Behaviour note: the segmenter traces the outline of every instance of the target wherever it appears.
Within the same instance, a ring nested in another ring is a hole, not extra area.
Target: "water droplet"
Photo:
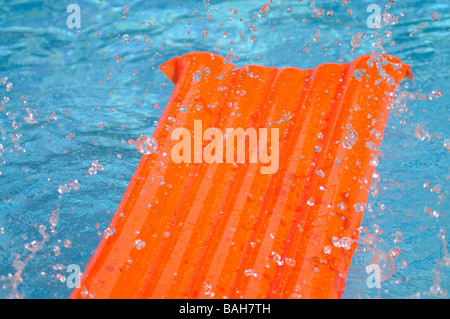
[[[50,225],[54,227],[58,226],[59,220],[60,211],[58,207],[56,210],[52,212],[52,215],[49,221]]]
[[[192,77],[193,81],[197,82],[201,80],[201,76],[202,76],[200,71],[195,71],[197,72],[193,72]]]
[[[293,267],[296,265],[296,261],[293,259],[289,258],[285,258],[285,261],[286,265]]]
[[[344,139],[343,143],[343,147],[348,150],[350,150],[355,144],[357,142],[358,136],[355,130],[350,130],[347,135]]]
[[[273,260],[280,266],[281,266],[285,263],[284,262],[279,254],[278,254],[274,252],[272,252],[271,255],[273,256]]]
[[[330,10],[327,12],[327,16],[331,18],[333,16],[333,12],[334,11]]]
[[[351,42],[352,48],[356,48],[359,47],[362,41],[365,36],[364,33],[360,32],[358,32],[352,37]]]
[[[256,278],[257,276],[257,275],[253,269],[246,269],[244,272],[246,277],[247,276],[252,276]]]
[[[258,13],[258,17],[266,17],[268,14],[270,10],[270,5],[273,0],[271,0],[261,8]]]
[[[450,152],[450,138],[445,138],[443,144],[445,149],[449,152]]]
[[[138,239],[134,242],[136,243],[134,244],[137,249],[139,250],[143,249],[146,245],[145,241],[141,240],[142,239]]]
[[[143,154],[150,154],[156,152],[158,148],[158,146],[157,142],[155,138],[151,136],[147,136],[149,137],[142,137],[138,138],[135,142],[136,147],[139,152]]]
[[[224,64],[230,64],[232,62],[233,56],[230,52],[224,59]]]
[[[128,34],[124,34],[122,38],[124,42],[129,42],[130,40],[130,38]]]
[[[311,15],[311,17],[315,18],[319,18],[325,14],[325,11],[321,9],[313,9]]]
[[[318,170],[317,169],[316,174],[323,178],[325,175],[325,174],[322,170]]]
[[[331,252],[331,247],[327,245],[327,246],[324,247],[324,254],[330,254]]]
[[[67,248],[71,248],[72,246],[72,242],[70,240],[66,240],[64,243],[64,247]]]
[[[428,99],[430,100],[441,97],[442,96],[442,92],[439,90],[434,90],[429,94]]]
[[[431,140],[431,135],[430,137],[429,133],[424,125],[420,124],[416,124],[415,127],[415,135],[420,141],[424,141],[425,139],[430,140]]]
[[[365,69],[356,69],[353,73],[353,77],[357,79],[360,79],[366,71]]]
[[[115,229],[113,228],[109,228],[109,227],[104,231],[104,235],[106,239],[107,238],[113,235],[115,231]]]
[[[340,248],[341,246],[341,241],[340,243],[339,238],[334,236],[332,239],[332,241],[333,245],[337,248]]]
[[[364,204],[360,203],[358,203],[354,205],[354,207],[357,213],[358,212],[363,212],[364,210]]]
[[[439,21],[439,16],[437,12],[435,11],[434,10],[431,14],[431,16],[432,20],[436,22]]]
[[[383,281],[389,278],[393,275],[394,271],[394,261],[392,256],[388,253],[384,251],[378,250],[372,260],[372,264],[376,264],[380,267],[381,273],[381,280]]]
[[[342,247],[348,250],[351,248],[351,243],[352,245],[353,241],[350,237],[345,237],[341,238],[341,247]]]
[[[400,254],[401,250],[398,246],[397,246],[393,247],[393,248],[389,250],[389,255],[393,258],[395,258]]]

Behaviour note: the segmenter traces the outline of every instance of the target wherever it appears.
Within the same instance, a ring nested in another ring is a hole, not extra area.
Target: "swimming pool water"
[[[141,156],[130,140],[151,135],[174,87],[158,70],[158,65],[175,56],[194,51],[211,51],[225,56],[231,54],[236,65],[256,64],[268,66],[310,68],[325,62],[349,62],[359,55],[376,51],[395,55],[413,67],[414,82],[405,81],[392,107],[382,146],[382,152],[364,218],[358,247],[348,277],[344,298],[449,298],[444,292],[450,289],[450,257],[446,252],[449,207],[448,194],[450,181],[449,74],[447,65],[450,47],[449,3],[439,1],[394,1],[387,12],[392,15],[379,30],[368,28],[368,5],[376,4],[383,10],[390,1],[272,1],[268,15],[260,18],[257,14],[267,1],[155,1],[46,1],[0,1],[0,84],[0,122],[0,298],[67,298],[72,291],[67,286],[67,267],[72,264],[85,266],[107,228]],[[368,287],[366,267],[374,262],[380,264],[384,278],[380,289]],[[67,6],[73,3],[81,8],[81,28],[69,29]],[[351,39],[360,32],[362,38],[358,47]],[[89,171],[95,160],[103,169]],[[438,22],[433,20],[432,12],[439,14]]]

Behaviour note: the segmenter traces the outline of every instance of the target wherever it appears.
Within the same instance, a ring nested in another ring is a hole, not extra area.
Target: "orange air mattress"
[[[412,79],[410,67],[394,57],[379,54],[362,56],[347,64],[323,64],[311,69],[265,67],[252,65],[240,67],[213,53],[195,52],[169,60],[159,68],[176,86],[153,136],[158,143],[158,151],[143,156],[105,236],[87,265],[79,286],[72,293],[71,298],[336,298],[342,297],[352,256],[357,245],[358,231],[363,215],[384,130],[396,86],[406,76]],[[228,128],[242,128],[244,135],[237,134],[233,161],[224,161],[229,150],[221,140],[229,140]],[[249,147],[243,154],[239,154],[238,143],[239,136],[249,145],[254,137],[248,128],[253,128],[260,143],[257,147],[259,153]],[[212,152],[212,140],[218,142]]]

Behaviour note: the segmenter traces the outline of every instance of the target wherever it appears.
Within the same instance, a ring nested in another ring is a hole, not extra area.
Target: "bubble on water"
[[[431,12],[431,16],[432,20],[436,22],[439,21],[439,15],[436,11],[432,11],[434,12]]]
[[[134,244],[137,249],[139,250],[143,249],[146,245],[146,242],[140,239],[137,239]]]
[[[442,92],[439,90],[435,90],[433,91],[429,94],[428,99],[430,100],[441,97],[442,96]]]
[[[104,166],[100,165],[98,160],[94,160],[91,165],[91,166],[88,171],[90,175],[96,175],[98,171],[103,171],[103,167]]]
[[[446,138],[445,140],[444,138],[443,144],[444,148],[449,152],[450,152],[450,138]]]
[[[334,11],[330,10],[327,12],[327,16],[331,18],[333,16],[333,12]]]
[[[403,233],[400,231],[395,232],[392,236],[394,237],[394,243],[398,243],[397,244],[402,242],[404,237]]]
[[[64,247],[67,248],[71,248],[72,246],[72,242],[70,240],[66,240],[65,242],[64,240]]]
[[[66,133],[66,138],[69,142],[70,141],[77,135],[74,133],[69,133],[67,135]]]
[[[324,254],[328,254],[327,255],[331,253],[331,247],[327,245],[327,246],[324,247]]]
[[[315,18],[319,18],[323,16],[325,13],[325,11],[321,9],[313,9],[311,15],[311,17]]]
[[[58,188],[58,192],[61,194],[67,193],[73,190],[73,191],[77,191],[80,189],[80,185],[78,181],[79,180],[76,180],[68,184],[60,185]]]
[[[350,130],[347,134],[343,141],[343,146],[346,150],[350,150],[356,143],[358,139],[358,136],[355,130]]]
[[[28,114],[29,115],[24,117],[24,121],[29,124],[35,124],[38,122],[35,119],[36,115],[37,117],[36,111],[28,108],[25,109],[25,110]],[[26,99],[25,102],[26,104]]]
[[[386,25],[394,25],[398,24],[398,17],[397,17],[390,13],[384,12],[382,15],[382,23]]]
[[[156,152],[158,148],[158,144],[155,138],[151,136],[147,136],[149,137],[142,137],[138,138],[135,142],[136,147],[139,152],[143,154],[150,154]]]
[[[415,137],[421,141],[422,141],[426,140],[424,139],[431,140],[431,137],[428,131],[424,125],[420,124],[415,124]]]
[[[6,91],[10,91],[13,87],[13,84],[11,82],[7,82],[6,85]]]
[[[56,245],[52,247],[52,249],[54,253],[55,256],[59,256],[60,254],[60,250],[59,246]]]
[[[124,42],[129,42],[130,40],[130,38],[128,34],[124,34],[122,38]]]

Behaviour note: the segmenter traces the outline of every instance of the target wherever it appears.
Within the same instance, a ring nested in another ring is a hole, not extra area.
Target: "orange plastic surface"
[[[373,173],[396,84],[406,77],[413,78],[409,67],[393,56],[376,55],[376,62],[368,55],[362,56],[347,64],[322,64],[313,69],[283,68],[252,66],[238,67],[218,55],[204,52],[194,52],[170,60],[159,68],[176,86],[154,134],[159,146],[157,153],[143,156],[110,226],[112,235],[103,238],[86,268],[79,288],[74,289],[71,298],[338,298],[342,296],[352,256],[357,245],[358,231],[369,192]],[[261,163],[174,163],[170,156],[172,148],[178,141],[171,139],[171,131],[180,126],[193,132],[194,120],[202,120],[203,130],[212,126],[223,131],[227,128],[279,128],[279,170],[273,174],[260,173]]]

